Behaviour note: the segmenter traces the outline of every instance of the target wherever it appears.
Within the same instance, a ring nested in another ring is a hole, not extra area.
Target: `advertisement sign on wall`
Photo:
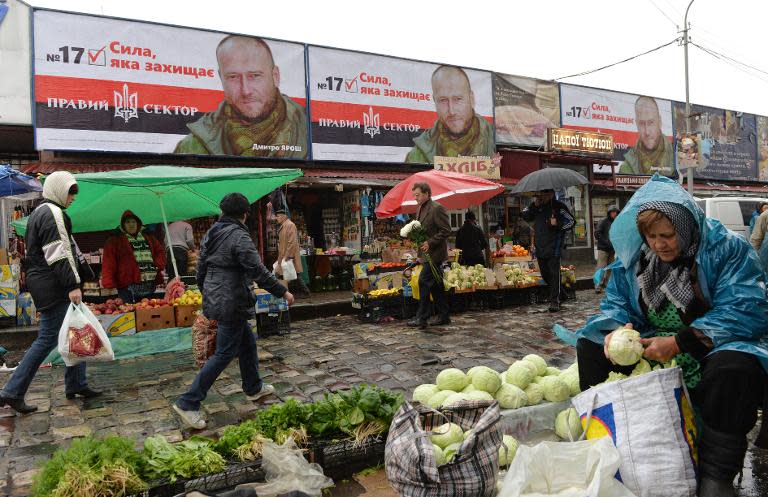
[[[476,158],[454,157],[448,157],[434,156],[434,169],[470,175],[486,179],[500,179],[500,159],[495,161],[493,158]]]
[[[310,46],[309,51],[311,115],[313,158],[323,160],[420,163],[433,164],[435,156],[491,157],[495,151],[493,120],[491,73],[389,57]]]
[[[0,4],[5,16],[0,21],[0,124],[19,125],[32,125],[30,99],[30,53],[31,49],[30,36],[30,26],[31,8],[23,3],[16,0],[11,0],[6,4]]]
[[[549,128],[547,134],[547,150],[591,156],[604,157],[612,158],[614,151],[614,146],[612,134],[577,130],[562,128]]]
[[[695,105],[691,105],[690,134],[686,134],[685,103],[675,102],[675,125],[677,142],[676,146],[678,167],[683,168],[690,164],[696,167],[694,177],[705,179],[736,180],[758,180],[757,154],[757,138],[756,119],[754,115]]]
[[[300,44],[124,20],[37,10],[34,14],[36,140],[38,149],[65,150],[85,150],[288,158],[305,158],[308,153],[304,46]]]
[[[759,168],[758,173],[759,181],[768,182],[768,117],[762,116],[757,116],[757,136]]]
[[[547,129],[560,127],[560,97],[557,83],[523,77],[493,73],[496,139],[496,143],[527,146],[543,146],[546,141]]]
[[[621,162],[619,169],[619,174],[651,174],[658,173],[668,176],[675,176],[672,109],[671,101],[591,88],[567,85],[560,85],[562,127],[567,128],[608,133],[614,137],[614,160]]]

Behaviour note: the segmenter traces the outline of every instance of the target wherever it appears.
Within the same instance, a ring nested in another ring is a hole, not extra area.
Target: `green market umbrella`
[[[303,174],[300,169],[236,168],[220,168],[212,169],[170,166],[148,166],[134,169],[96,173],[76,174],[79,190],[76,200],[67,210],[76,233],[109,230],[117,227],[123,212],[128,208],[142,219],[143,224],[163,223],[167,229],[167,222],[220,214],[219,202],[227,193],[240,192],[253,202],[279,187]],[[27,217],[12,223],[20,235],[25,235]]]

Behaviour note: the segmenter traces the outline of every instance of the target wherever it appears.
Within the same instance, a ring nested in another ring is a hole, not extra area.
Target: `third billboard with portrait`
[[[671,102],[667,100],[572,85],[560,85],[562,127],[587,131],[593,131],[612,134],[614,142],[614,160],[620,162],[618,172],[622,174],[647,175],[658,173],[668,176],[675,176],[672,109]]]

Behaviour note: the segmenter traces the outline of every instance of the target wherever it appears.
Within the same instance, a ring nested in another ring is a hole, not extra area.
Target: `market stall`
[[[72,220],[74,233],[98,232],[113,228],[125,209],[129,208],[147,224],[163,223],[166,235],[168,222],[193,218],[202,219],[219,214],[219,201],[228,193],[238,191],[254,202],[279,186],[301,175],[301,171],[296,169],[271,169],[237,168],[206,169],[168,166],[150,166],[131,170],[76,175],[79,188],[78,198],[67,211]],[[92,298],[93,309],[99,313],[99,318],[107,331],[114,335],[128,335],[139,332],[171,328],[187,328],[191,323],[195,312],[200,308],[202,298],[195,288],[186,289],[180,281],[174,278],[157,298],[145,298],[133,305],[99,291],[98,299],[86,290],[86,301]],[[26,218],[14,222],[13,226],[23,235],[26,227]],[[96,263],[96,255],[90,255],[91,262]],[[263,312],[268,313],[272,307],[266,305]],[[168,264],[177,265],[173,256]],[[203,232],[202,224],[197,231],[198,235]]]

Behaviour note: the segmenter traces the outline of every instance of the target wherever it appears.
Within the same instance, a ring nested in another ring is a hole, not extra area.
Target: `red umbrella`
[[[432,169],[414,174],[398,184],[387,193],[375,211],[378,218],[385,218],[407,213],[415,213],[418,209],[412,190],[415,183],[423,182],[430,185],[432,193],[431,198],[445,207],[451,210],[467,208],[474,205],[478,205],[504,191],[504,186],[488,180],[469,175]]]

